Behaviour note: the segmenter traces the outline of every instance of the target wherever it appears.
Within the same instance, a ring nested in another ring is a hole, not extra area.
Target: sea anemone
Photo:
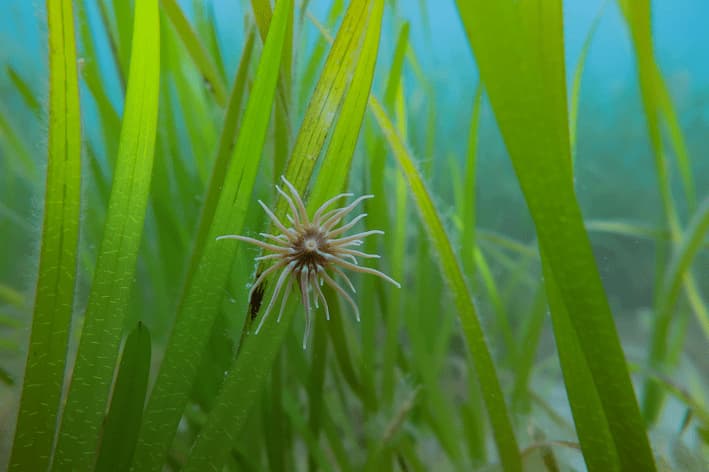
[[[360,214],[347,223],[337,226],[363,201],[374,196],[370,195],[360,196],[345,207],[326,210],[340,198],[353,197],[351,193],[340,194],[326,201],[309,219],[303,200],[294,186],[282,176],[283,182],[290,191],[291,197],[276,185],[276,190],[287,202],[292,212],[286,217],[292,226],[288,227],[260,200],[258,202],[272,221],[279,234],[259,233],[268,242],[241,235],[222,235],[216,239],[234,239],[253,244],[272,253],[255,258],[256,261],[269,261],[273,264],[262,272],[251,287],[248,297],[250,301],[255,291],[270,274],[280,271],[273,293],[255,333],[258,334],[285,285],[277,322],[280,321],[293,284],[297,284],[305,311],[305,330],[302,347],[306,348],[311,326],[311,291],[314,299],[315,307],[320,307],[317,300],[321,300],[328,321],[330,317],[329,307],[321,287],[324,283],[330,286],[350,304],[359,322],[360,318],[358,307],[350,295],[334,279],[329,272],[342,278],[354,294],[355,288],[343,269],[375,275],[400,288],[400,284],[380,271],[359,265],[357,258],[380,258],[375,254],[368,254],[353,248],[362,244],[365,237],[384,233],[379,230],[371,230],[345,236],[344,234],[365,217],[366,213]]]

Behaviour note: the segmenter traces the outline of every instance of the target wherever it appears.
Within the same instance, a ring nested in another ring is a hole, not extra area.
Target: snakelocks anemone
[[[283,289],[283,294],[277,322],[281,318],[293,285],[297,285],[305,311],[305,330],[302,347],[306,349],[311,327],[311,293],[316,309],[322,303],[326,318],[330,318],[328,303],[321,288],[323,284],[329,285],[352,306],[358,322],[360,318],[358,307],[350,295],[335,280],[333,276],[339,276],[355,294],[355,288],[343,269],[375,275],[400,288],[400,284],[380,271],[359,265],[357,258],[380,258],[375,254],[368,254],[353,248],[363,244],[363,238],[384,232],[373,230],[348,235],[344,234],[365,217],[366,213],[361,214],[346,223],[341,224],[346,216],[352,212],[362,201],[374,197],[370,195],[360,196],[345,207],[328,210],[337,200],[354,196],[350,193],[340,194],[328,200],[314,212],[313,217],[309,218],[303,200],[294,186],[282,176],[283,182],[290,192],[290,196],[276,185],[276,190],[287,202],[292,213],[286,216],[290,226],[286,226],[262,201],[258,201],[280,234],[259,233],[264,241],[241,235],[220,235],[216,240],[233,239],[249,243],[267,250],[270,254],[257,257],[255,261],[269,261],[273,264],[262,272],[251,287],[248,297],[250,301],[254,292],[269,275],[280,271],[272,296],[254,333],[258,334]]]

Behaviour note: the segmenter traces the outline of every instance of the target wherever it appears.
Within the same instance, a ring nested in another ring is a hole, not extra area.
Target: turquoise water
[[[632,44],[618,7],[612,1],[564,1],[565,39],[567,74],[570,84],[583,42],[595,17],[606,3],[588,55],[581,90],[578,132],[577,191],[587,220],[619,219],[653,227],[662,219],[655,173],[638,87]],[[422,18],[419,1],[401,1],[398,17],[387,11],[380,51],[379,70],[385,70],[396,40],[395,22],[404,19],[411,23],[411,43],[432,87],[433,98],[417,84],[414,71],[409,67],[404,69],[411,122],[414,150],[422,161],[434,161],[434,185],[443,204],[453,204],[452,186],[446,184],[451,162],[464,156],[473,91],[479,79],[453,1],[429,1],[425,9],[429,17]],[[688,145],[699,195],[709,187],[709,159],[706,152],[709,133],[709,63],[705,53],[709,38],[709,3],[702,0],[659,0],[653,2],[653,26],[656,55],[671,92]],[[490,109],[485,101],[481,126],[479,174],[479,225],[524,241],[533,239],[533,228]],[[5,0],[0,8],[0,64],[18,69],[40,99],[45,104],[47,64],[46,60],[44,7],[41,1]],[[653,244],[643,240],[624,240],[592,233],[610,298],[621,311],[645,308],[652,296],[653,278],[636,276],[653,272],[654,262]],[[12,125],[22,140],[28,144],[38,172],[42,167],[45,125],[23,106],[5,73],[0,73],[1,107],[13,117]],[[227,72],[233,74],[243,39],[244,4],[227,0],[211,1]],[[93,31],[108,92],[118,111],[122,106],[122,99],[106,36],[102,31]],[[427,100],[436,102],[436,135],[434,156],[424,155]],[[89,93],[84,90],[84,133],[97,140],[100,131],[91,117],[96,111]],[[20,185],[23,198],[37,198],[41,180],[35,179]],[[309,8],[315,17],[323,18],[331,2],[314,0]],[[17,261],[0,260],[0,273],[6,278],[18,270]],[[23,224],[36,227],[36,207],[19,204],[23,211],[31,211]],[[9,239],[28,252],[32,246],[13,230]],[[670,173],[675,194],[680,195],[680,179],[675,167]],[[180,1],[188,15],[206,3]],[[93,23],[99,21],[97,6],[90,2],[89,15]],[[312,32],[304,45],[306,54],[316,33]],[[380,73],[376,80],[380,87],[385,79]],[[13,158],[3,149],[2,160]],[[682,212],[682,198],[677,198]]]
[[[614,2],[571,0],[564,2],[566,71],[570,85],[583,43],[594,18],[606,3],[584,70],[580,99],[576,164],[576,189],[590,234],[601,275],[627,352],[635,358],[644,357],[656,284],[656,247],[652,239],[636,235],[624,236],[597,229],[607,222],[622,222],[651,231],[661,231],[662,212],[656,176],[639,90],[633,50],[623,16]],[[401,20],[411,22],[411,47],[431,88],[422,87],[415,68],[409,64],[403,69],[410,147],[421,167],[433,167],[430,183],[435,201],[452,233],[456,233],[455,202],[466,148],[473,95],[479,77],[453,1],[403,0],[396,14],[386,9],[375,90],[382,91]],[[9,118],[9,126],[25,148],[31,164],[18,171],[8,164],[19,157],[9,151],[8,130],[0,130],[0,204],[0,239],[7,252],[0,251],[0,284],[28,294],[32,289],[40,221],[46,140],[46,121],[24,106],[6,73],[8,66],[20,73],[43,108],[47,101],[46,27],[43,1],[0,0],[0,112]],[[704,0],[655,0],[653,4],[653,33],[656,56],[670,91],[688,147],[698,200],[709,193],[709,62],[706,51],[709,40],[709,3]],[[478,226],[482,234],[496,234],[530,245],[535,239],[534,228],[488,102],[483,100],[480,132],[478,182]],[[216,0],[210,2],[228,77],[233,77],[244,42],[243,17],[249,9],[247,1]],[[691,366],[678,369],[677,379],[691,383],[708,371],[705,339],[693,323],[689,327],[685,355]],[[120,113],[123,98],[105,33],[96,29],[93,34],[108,96]],[[107,165],[94,101],[82,85],[83,129],[85,140],[98,145],[100,165]],[[683,227],[689,219],[674,155],[667,144],[670,179]],[[699,289],[706,299],[709,292],[709,254],[705,249],[694,263]],[[153,320],[149,296],[142,294],[149,304],[135,307],[134,318],[144,317],[157,326],[157,337],[165,340],[169,319]],[[317,33],[309,24],[307,36],[296,47],[296,58],[309,55]],[[314,17],[324,18],[331,1],[312,1],[309,6]],[[493,265],[492,274],[504,284],[514,277],[500,265]],[[553,340],[548,332],[540,347],[544,358],[553,354]],[[204,8],[203,2],[180,1],[191,19],[196,8]],[[97,6],[88,1],[91,24],[100,22]],[[22,371],[20,354],[9,360],[13,373]],[[684,410],[673,402],[666,417],[682,415]],[[482,313],[492,313],[491,302],[480,295]],[[434,138],[428,134],[428,114],[434,110]],[[87,293],[90,276],[84,272],[80,290]],[[562,386],[552,392],[553,399],[565,400]],[[147,271],[139,266],[138,281],[148,280]],[[676,421],[670,421],[660,434],[676,429]],[[524,304],[512,297],[509,303],[514,309]],[[189,203],[197,209],[199,194]],[[25,335],[13,334],[13,342]],[[92,241],[89,254],[97,250]],[[426,16],[420,12],[424,3]]]
[[[657,225],[661,217],[655,174],[638,87],[632,46],[618,7],[612,1],[564,1],[567,76],[570,82],[588,29],[604,3],[608,3],[594,37],[584,72],[580,100],[577,175],[577,191],[587,219],[621,219],[649,226]],[[402,1],[397,19],[387,12],[380,52],[380,70],[385,70],[397,38],[393,23],[403,18],[411,23],[411,41],[418,59],[432,84],[436,110],[435,155],[424,155],[428,91],[417,86],[412,68],[405,69],[411,127],[421,131],[413,134],[414,150],[422,161],[434,161],[434,185],[442,202],[452,204],[452,187],[446,184],[450,170],[449,159],[460,159],[465,149],[473,90],[479,79],[453,2],[428,1],[424,20],[417,0]],[[653,30],[657,58],[672,94],[689,149],[699,195],[709,187],[709,159],[706,152],[709,133],[709,62],[705,54],[709,38],[709,3],[702,0],[658,0],[653,2]],[[533,239],[533,228],[489,107],[484,103],[481,129],[479,182],[480,226],[523,240]],[[46,60],[44,7],[41,1],[5,0],[0,8],[0,64],[19,70],[42,102],[46,103]],[[635,276],[653,271],[653,249],[647,241],[622,242],[600,235],[593,235],[610,295],[623,309],[638,309],[648,305],[652,289],[652,278]],[[0,73],[1,107],[13,117],[12,126],[23,141],[27,143],[38,172],[42,167],[45,125],[23,106],[5,73]],[[244,5],[228,0],[214,0],[212,5],[228,75],[234,72],[242,45]],[[106,37],[101,31],[93,31],[108,91],[117,109],[121,110],[122,100]],[[100,131],[91,117],[96,112],[90,96],[84,89],[85,134],[94,140]],[[19,186],[24,198],[37,198],[41,180],[34,179]],[[0,272],[5,278],[18,270],[17,261],[0,260]],[[316,17],[323,18],[331,2],[312,1],[310,9]],[[670,173],[675,194],[680,195],[680,179],[675,167]],[[19,206],[31,212],[24,224],[34,227],[37,222],[33,206]],[[202,2],[181,1],[188,15]],[[11,240],[29,250],[21,235],[12,231]],[[91,21],[98,22],[98,10],[94,4],[89,10]],[[304,45],[306,53],[315,35],[313,31]],[[376,80],[380,87],[385,78],[380,73]],[[3,148],[2,160],[12,159]]]

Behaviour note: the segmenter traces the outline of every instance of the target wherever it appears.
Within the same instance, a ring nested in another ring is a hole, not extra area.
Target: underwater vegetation
[[[7,40],[4,31],[0,95],[0,466],[12,471],[306,470],[709,471],[709,233],[708,83],[698,90],[668,79],[660,65],[655,18],[672,0],[598,1],[577,48],[571,48],[565,14],[586,4],[577,0],[307,1],[50,0],[29,3],[11,0],[0,5],[0,17],[31,19],[41,34]],[[604,101],[598,84],[584,79],[599,29],[610,16],[622,27],[632,66],[629,91]],[[433,9],[452,11],[458,55],[438,61],[441,29]]]

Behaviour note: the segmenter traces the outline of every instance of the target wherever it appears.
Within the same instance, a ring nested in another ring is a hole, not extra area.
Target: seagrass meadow
[[[709,471],[709,64],[709,6],[702,0],[1,0],[0,5],[0,470],[19,471],[602,471]]]

